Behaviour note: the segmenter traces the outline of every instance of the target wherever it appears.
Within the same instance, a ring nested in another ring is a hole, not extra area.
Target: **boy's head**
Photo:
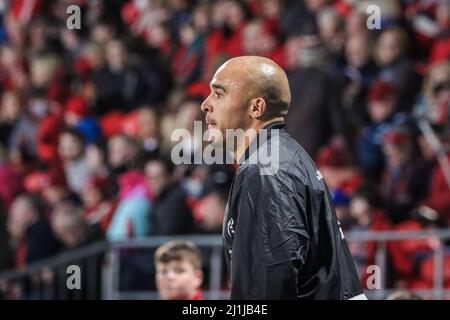
[[[156,270],[156,282],[159,293],[162,299],[167,300],[180,300],[193,299],[201,285],[203,280],[202,263],[201,253],[194,243],[186,241],[173,240],[161,246],[156,250],[154,258]]]

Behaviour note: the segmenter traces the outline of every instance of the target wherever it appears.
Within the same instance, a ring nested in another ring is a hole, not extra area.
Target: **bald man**
[[[210,84],[211,92],[200,108],[205,112],[209,130],[218,130],[222,135],[212,135],[209,140],[214,141],[222,136],[228,146],[227,130],[243,129],[249,138],[237,138],[232,150],[235,161],[240,164],[233,181],[228,199],[223,228],[223,237],[226,260],[231,279],[231,299],[355,299],[365,298],[349,251],[334,210],[328,189],[321,174],[306,152],[283,128],[291,97],[289,85],[285,72],[273,61],[264,57],[246,56],[230,59],[217,70]],[[270,159],[277,163],[275,167],[258,160],[258,151],[270,149],[272,153]]]

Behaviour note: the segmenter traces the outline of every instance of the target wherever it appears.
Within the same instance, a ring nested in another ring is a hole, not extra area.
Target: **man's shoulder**
[[[267,146],[264,147],[263,153],[268,149],[269,155],[267,159],[259,153],[255,157],[260,156],[256,159],[251,157],[242,164],[237,171],[235,180],[239,186],[244,182],[247,186],[256,187],[262,187],[275,184],[282,186],[287,190],[292,189],[297,189],[299,185],[311,185],[311,179],[317,179],[318,175],[321,177],[321,174],[317,174],[317,168],[311,158],[299,143],[287,134],[284,130],[280,130],[279,135],[270,139]]]

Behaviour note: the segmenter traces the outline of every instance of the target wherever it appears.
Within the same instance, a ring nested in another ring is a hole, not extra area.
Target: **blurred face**
[[[18,95],[14,94],[10,92],[5,92],[2,98],[2,103],[0,107],[1,112],[0,117],[5,121],[13,121],[17,119],[19,117],[20,113],[20,101]]]
[[[449,27],[450,23],[450,3],[445,1],[441,1],[438,6],[436,12],[436,20],[440,28],[444,29]]]
[[[401,56],[402,52],[402,49],[400,44],[399,37],[397,37],[395,33],[391,32],[384,32],[380,37],[377,50],[379,59],[382,65],[386,65],[391,63]]]
[[[80,228],[70,220],[75,219],[69,216],[72,213],[56,213],[52,219],[52,228],[56,236],[68,247],[74,247],[77,245],[80,238]]]
[[[43,189],[42,191],[42,195],[45,201],[49,204],[53,206],[57,205],[59,203],[63,200],[67,193],[66,187],[54,185],[50,185],[49,187]]]
[[[181,260],[174,260],[167,263],[158,263],[156,267],[156,282],[159,293],[162,299],[167,300],[182,300],[191,299],[195,296],[196,292],[201,285],[203,278],[202,271],[194,268],[192,264],[186,258]]]
[[[349,38],[347,43],[346,50],[346,55],[349,62],[353,66],[358,68],[362,67],[369,61],[370,57],[370,47],[368,42],[366,38],[360,36],[358,37],[353,37]]]
[[[83,203],[86,208],[90,208],[94,207],[98,205],[102,202],[102,196],[101,191],[97,188],[91,186],[83,188],[83,192],[82,195]]]
[[[217,194],[210,194],[202,199],[198,205],[196,209],[197,213],[201,218],[201,223],[203,227],[207,230],[215,230],[219,229],[222,225],[224,216],[225,209],[225,205]]]
[[[8,217],[8,230],[12,238],[17,239],[21,239],[24,235],[27,228],[32,222],[32,220],[37,216],[35,211],[26,199],[22,198],[18,198],[12,203]]]
[[[154,192],[156,196],[159,196],[170,182],[170,177],[167,173],[164,165],[157,161],[151,161],[147,163],[145,168],[145,172],[150,188]]]
[[[448,68],[438,68],[433,70],[432,74],[430,76],[430,80],[429,84],[431,91],[432,97],[438,104],[448,102],[450,99],[450,73]]]
[[[435,160],[435,153],[432,147],[426,138],[422,135],[418,137],[418,143],[422,154],[425,158],[428,161],[432,161],[434,158]]]
[[[369,114],[373,122],[377,123],[386,120],[392,113],[394,109],[394,99],[390,98],[385,100],[373,101],[369,102]]]
[[[188,46],[193,43],[194,39],[195,41],[195,35],[196,37],[195,31],[193,27],[189,25],[186,25],[182,27],[180,31],[180,40],[183,45]]]
[[[178,113],[178,123],[182,129],[183,128],[190,130],[193,130],[194,126],[194,121],[199,120],[201,117],[201,111],[200,111],[198,103],[191,102],[187,102],[182,105],[181,106]]]
[[[150,25],[149,26],[146,31],[146,39],[147,43],[153,47],[157,48],[161,48],[169,39],[170,37],[168,31],[161,26],[162,25],[158,25],[154,26]]]
[[[126,57],[125,49],[122,43],[117,41],[112,41],[107,45],[106,54],[106,58],[109,65],[113,68],[117,68],[119,69],[123,67],[125,63]]]
[[[194,25],[197,30],[207,30],[209,23],[209,18],[208,11],[206,7],[198,7],[200,8],[195,9],[194,13],[193,20]]]
[[[134,151],[133,147],[129,145],[127,141],[123,138],[119,136],[109,139],[108,146],[108,160],[110,165],[115,168],[126,164],[130,160],[134,157]]]
[[[60,137],[59,139],[58,152],[59,155],[63,161],[70,161],[74,160],[79,157],[82,153],[83,151],[83,147],[81,143],[76,137],[71,134],[65,133],[63,133]]]
[[[206,122],[208,125],[208,129],[216,129],[220,131],[225,138],[226,129],[236,129],[240,128],[245,130],[249,128],[251,124],[250,107],[250,95],[253,89],[250,82],[250,78],[242,68],[231,62],[227,62],[219,68],[213,78],[210,84],[211,89],[211,93],[203,103],[201,107],[202,111],[206,113]],[[214,142],[216,138],[210,134],[210,141]]]
[[[350,208],[350,216],[359,221],[360,220],[365,217],[367,217],[370,213],[371,209],[369,204],[366,199],[365,199],[361,197],[355,197],[351,199]]]
[[[214,1],[212,4],[212,8],[211,21],[212,25],[216,27],[220,26],[224,23],[225,19],[225,14],[224,16],[223,12],[227,12],[227,7],[226,9],[227,3],[223,0],[217,0],[219,1]]]
[[[2,67],[10,67],[16,65],[18,61],[19,53],[14,48],[10,47],[5,47],[1,50],[1,54],[0,58],[2,63]]]
[[[139,134],[141,138],[157,137],[159,135],[159,131],[158,120],[157,115],[151,110],[144,109],[139,112]]]
[[[355,10],[353,14],[350,15],[348,19],[346,19],[346,34],[351,35],[359,34],[367,31],[366,24],[366,19],[365,15]]]
[[[101,24],[98,24],[93,27],[92,36],[93,40],[98,43],[102,44],[107,42],[111,40],[113,36],[113,32],[109,26]]]
[[[243,22],[245,17],[243,11],[241,7],[238,3],[237,1],[232,1],[228,2],[226,8],[226,12],[228,13],[227,17],[227,21],[232,28],[236,28],[237,27]]]
[[[388,166],[393,167],[399,167],[403,165],[408,159],[408,155],[409,153],[406,145],[402,146],[398,146],[390,143],[387,143],[383,145],[383,151],[385,155],[387,160]]]
[[[296,68],[299,64],[299,53],[301,46],[300,42],[298,37],[292,37],[287,40],[287,41],[285,45],[285,52],[286,64],[289,69],[291,69]]]
[[[338,32],[338,17],[333,14],[328,14],[321,16],[321,17],[318,22],[319,24],[319,28],[320,34],[323,39],[327,41],[332,40],[334,36],[336,36]]]
[[[305,1],[308,8],[310,10],[314,12],[317,11],[326,5],[328,1],[326,0],[307,0]]]
[[[271,18],[275,18],[279,17],[281,12],[280,1],[278,0],[266,0],[262,1],[262,12],[264,17]]]
[[[86,160],[88,165],[92,172],[103,167],[105,165],[104,160],[104,154],[102,150],[98,147],[94,145],[88,145],[86,149]]]
[[[265,31],[263,25],[259,22],[249,24],[245,29],[244,34],[244,45],[246,54],[251,55],[265,55],[269,53],[274,49],[275,45],[275,40],[269,33]]]

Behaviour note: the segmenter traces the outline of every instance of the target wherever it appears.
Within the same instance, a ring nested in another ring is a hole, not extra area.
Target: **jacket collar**
[[[258,135],[250,144],[247,148],[244,154],[239,160],[238,164],[242,164],[247,160],[248,160],[251,154],[250,151],[254,151],[252,153],[258,149],[258,143],[260,135],[259,133]],[[266,141],[270,140],[272,129],[281,129],[285,126],[285,122],[283,121],[278,121],[270,123],[263,128],[261,129],[266,130],[267,130],[267,137]]]

